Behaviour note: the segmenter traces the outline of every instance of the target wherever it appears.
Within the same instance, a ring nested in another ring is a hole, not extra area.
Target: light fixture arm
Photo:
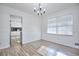
[[[38,15],[42,15],[46,13],[46,10],[43,8],[42,7],[40,3],[38,4],[38,8],[34,8],[34,12],[38,13],[36,14]]]

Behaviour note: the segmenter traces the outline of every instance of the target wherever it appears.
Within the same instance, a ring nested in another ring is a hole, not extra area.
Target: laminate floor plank
[[[19,44],[17,44],[14,40],[11,47],[3,49],[0,49],[0,56],[43,56],[36,51],[42,46],[46,46],[56,50],[57,51],[64,53],[69,56],[79,56],[79,49],[73,48],[66,46],[55,43],[43,40],[38,40],[30,43],[24,44],[22,46]],[[13,43],[14,43],[14,44],[13,45]]]

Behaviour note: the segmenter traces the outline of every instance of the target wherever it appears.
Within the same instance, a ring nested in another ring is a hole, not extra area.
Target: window
[[[56,34],[56,18],[54,18],[49,20],[48,21],[48,31],[47,29],[48,33],[50,33]]]
[[[55,18],[53,18],[48,20],[47,33],[55,34],[59,34],[72,35],[72,31],[73,21],[73,17],[70,15],[61,17]]]

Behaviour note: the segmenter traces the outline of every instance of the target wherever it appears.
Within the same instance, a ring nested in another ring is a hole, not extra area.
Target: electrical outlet
[[[79,46],[79,43],[75,43],[76,46]]]

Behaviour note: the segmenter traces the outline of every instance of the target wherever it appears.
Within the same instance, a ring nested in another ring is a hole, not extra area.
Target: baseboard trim
[[[79,49],[79,48],[69,46],[58,43],[49,41],[44,39],[41,39],[52,43],[54,43],[60,45],[71,48],[78,49]]]

